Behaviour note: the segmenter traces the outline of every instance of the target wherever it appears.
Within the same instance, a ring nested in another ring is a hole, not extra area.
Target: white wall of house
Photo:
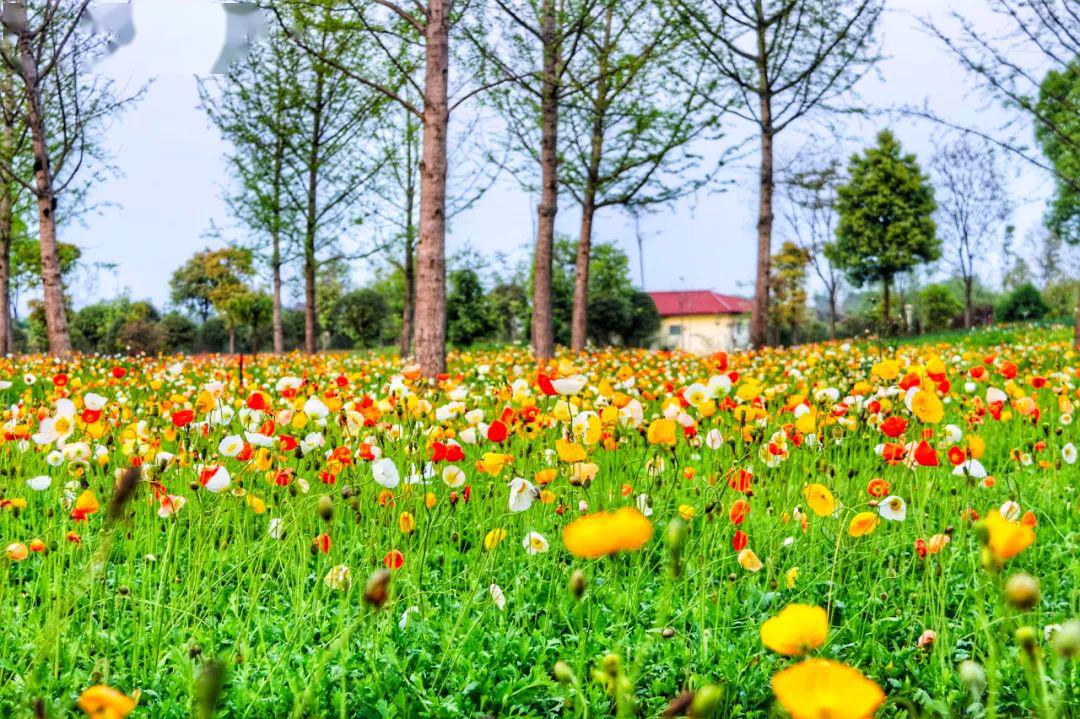
[[[719,351],[729,351],[749,347],[749,323],[750,315],[718,315],[683,315],[663,317],[661,321],[661,327],[655,341],[655,346],[662,349],[677,350],[698,354],[708,354]]]

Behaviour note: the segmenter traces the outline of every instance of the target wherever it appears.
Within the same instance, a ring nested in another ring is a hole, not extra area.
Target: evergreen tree
[[[829,259],[844,271],[850,282],[857,287],[874,282],[881,282],[884,325],[885,332],[890,332],[890,287],[895,276],[941,256],[941,250],[933,217],[936,207],[932,188],[913,155],[903,153],[899,142],[890,131],[885,130],[878,134],[876,145],[850,159],[848,182],[837,189],[838,222],[835,241],[826,248]]]
[[[487,297],[477,272],[468,268],[453,270],[449,275],[449,291],[447,301],[447,336],[451,344],[457,347],[466,347],[482,340],[491,338],[496,333],[496,326]]]

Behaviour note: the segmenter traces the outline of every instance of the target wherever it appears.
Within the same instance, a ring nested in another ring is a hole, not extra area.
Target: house
[[[749,346],[749,325],[753,304],[751,299],[716,293],[710,290],[695,290],[691,291],[667,291],[649,292],[661,317],[661,327],[653,346],[664,349],[677,349],[693,353],[704,354],[741,348]]]

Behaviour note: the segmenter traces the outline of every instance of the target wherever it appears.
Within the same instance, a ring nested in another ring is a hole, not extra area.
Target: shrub
[[[1049,309],[1036,287],[1029,282],[1018,287],[1003,300],[998,312],[999,318],[1003,321],[1013,321],[1036,320],[1041,319],[1048,313]]]

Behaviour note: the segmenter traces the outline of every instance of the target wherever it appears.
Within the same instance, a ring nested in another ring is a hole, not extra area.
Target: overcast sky
[[[112,204],[85,219],[86,226],[68,226],[61,239],[82,246],[86,260],[116,267],[85,274],[85,282],[72,288],[77,305],[123,293],[167,306],[169,273],[195,251],[215,241],[205,237],[210,226],[230,224],[220,192],[227,181],[223,157],[228,149],[199,109],[195,74],[208,72],[219,52],[225,33],[224,11],[207,0],[134,0],[135,39],[97,68],[131,88],[156,77],[141,104],[109,126],[106,142],[122,174],[93,188],[93,199]],[[750,146],[748,159],[721,174],[728,183],[724,192],[704,192],[642,219],[646,289],[711,289],[750,295],[754,270],[756,206],[755,148]],[[944,22],[947,5],[939,0],[890,0],[882,28],[886,60],[857,88],[867,106],[884,109],[905,104],[924,104],[959,124],[995,130],[1013,118],[974,91],[972,83],[946,51],[918,27],[917,18],[929,16]],[[521,191],[511,177],[501,179],[476,206],[452,220],[447,252],[469,245],[484,253],[499,251],[526,256],[534,227],[535,198]],[[848,142],[836,149],[845,156],[871,142],[879,129],[888,125],[927,169],[935,146],[948,138],[940,128],[881,115],[845,127]],[[1013,221],[1020,241],[1038,222],[1053,185],[1044,173],[1010,159],[1007,174],[1016,205]],[[638,255],[633,222],[614,210],[599,216],[594,237],[617,243],[628,252],[637,282]],[[1006,29],[976,0],[965,0],[957,5],[989,35]],[[792,126],[779,140],[777,166],[806,146],[806,135]],[[561,201],[558,230],[574,235],[579,215],[569,200]],[[371,267],[358,265],[354,272],[357,284],[370,277]],[[733,118],[728,132],[734,137],[749,129]],[[996,266],[984,268],[984,274],[997,279],[1001,273]],[[778,213],[776,240],[782,239],[785,229]],[[702,153],[716,157],[720,149],[704,147]]]

